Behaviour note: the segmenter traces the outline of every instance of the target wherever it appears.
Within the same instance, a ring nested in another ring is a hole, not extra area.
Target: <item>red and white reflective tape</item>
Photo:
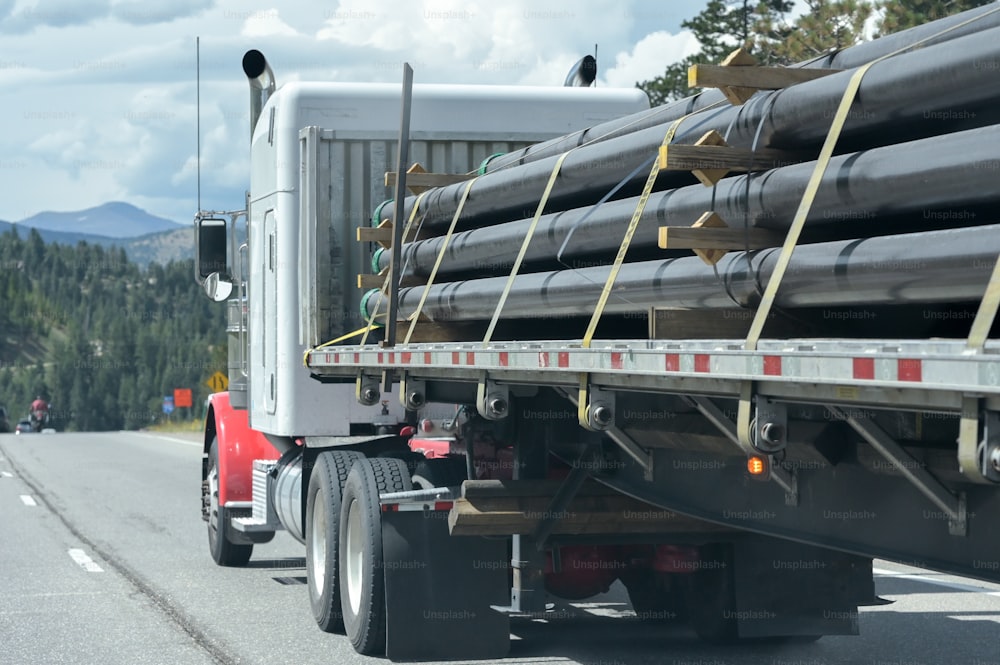
[[[724,380],[772,380],[849,385],[912,385],[916,384],[962,390],[983,390],[1000,394],[1000,354],[966,354],[956,345],[927,341],[925,349],[902,341],[893,348],[887,343],[845,341],[841,347],[833,342],[811,345],[791,343],[748,351],[728,345],[636,343],[611,347],[582,348],[577,345],[517,344],[478,347],[473,344],[420,346],[390,352],[375,349],[323,350],[312,352],[309,363],[313,371],[342,374],[349,369],[365,368],[373,370],[394,367],[421,369],[446,369],[487,371],[626,374],[670,378],[703,377]]]

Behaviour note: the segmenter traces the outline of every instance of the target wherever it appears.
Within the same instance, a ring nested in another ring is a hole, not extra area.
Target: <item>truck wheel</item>
[[[341,612],[340,589],[338,582],[338,570],[339,530],[341,515],[341,499],[344,485],[351,467],[356,460],[364,457],[361,453],[350,451],[325,451],[319,453],[310,477],[306,507],[306,562],[308,586],[313,615],[319,627],[326,632],[341,631],[343,625]]]
[[[413,487],[405,461],[391,458],[365,458],[355,462],[348,477],[344,490],[341,518],[340,547],[340,576],[343,583],[341,598],[345,631],[356,651],[365,655],[378,655],[385,651],[386,622],[381,520],[379,493],[407,491]]]
[[[208,536],[210,552],[213,559],[219,566],[238,567],[245,566],[251,557],[253,549],[253,544],[238,544],[230,541],[227,535],[231,519],[225,506],[219,505],[218,442],[214,437],[210,447],[207,478],[208,484],[209,504]]]

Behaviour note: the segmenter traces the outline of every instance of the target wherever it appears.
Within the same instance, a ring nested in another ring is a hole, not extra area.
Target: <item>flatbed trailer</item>
[[[403,96],[400,133],[392,132],[394,86],[293,83],[276,92],[269,66],[256,50],[243,58],[251,90],[251,186],[245,211],[197,216],[198,278],[213,299],[229,300],[230,390],[208,400],[201,499],[213,558],[219,565],[244,565],[254,548],[282,529],[305,545],[309,599],[318,627],[346,633],[356,651],[400,660],[501,657],[508,650],[510,615],[547,616],[553,600],[590,598],[621,581],[640,618],[689,622],[699,636],[712,641],[801,640],[859,632],[858,607],[874,604],[873,557],[1000,583],[1000,346],[995,319],[1000,300],[1000,263],[994,252],[996,194],[978,169],[991,144],[964,133],[980,187],[969,200],[963,179],[935,166],[930,217],[914,217],[923,175],[888,200],[883,229],[857,224],[850,165],[905,142],[993,128],[998,90],[938,72],[924,81],[969,90],[977,113],[957,114],[958,124],[928,126],[953,100],[930,98],[931,110],[905,102],[906,122],[896,122],[898,83],[917,77],[906,63],[983,77],[965,61],[995,47],[1000,9],[989,7],[837,55],[854,73],[762,71],[791,82],[774,133],[810,138],[831,126],[823,144],[793,158],[811,174],[797,212],[782,210],[784,230],[725,227],[708,212],[691,227],[643,228],[643,255],[624,263],[655,185],[663,203],[687,187],[714,186],[739,160],[770,156],[753,176],[770,177],[787,154],[707,144],[684,143],[684,167],[672,168],[668,154],[683,123],[691,141],[707,117],[753,137],[757,122],[737,123],[745,110],[719,107],[727,98],[766,120],[777,95],[744,98],[755,67],[739,67],[740,90],[652,111],[632,92],[426,87]],[[556,269],[550,257],[524,259],[537,227],[550,247],[566,244],[549,215],[571,215],[570,234],[623,186],[618,208],[634,207],[601,242]],[[486,229],[520,254],[489,257],[490,241],[449,268],[447,256],[455,231]],[[845,227],[810,235],[810,207],[823,182],[838,189],[827,215]],[[669,262],[684,263],[672,302],[657,291]],[[830,170],[846,177],[823,180],[842,129],[854,144]],[[939,207],[958,201],[978,206],[972,222],[948,217]],[[786,303],[776,296],[786,273],[796,289],[822,289]],[[424,269],[408,272],[404,254],[423,242]],[[802,255],[824,262],[797,271],[791,256],[802,237]],[[642,298],[614,282],[624,264]],[[741,185],[727,187],[732,211],[744,204]],[[562,288],[549,306],[547,284],[558,276]],[[766,278],[752,255],[769,251]],[[713,175],[713,159],[724,152],[728,166]],[[934,270],[908,260],[918,248]],[[389,310],[385,329],[374,320],[385,303]],[[238,244],[237,222],[247,224],[247,243]],[[881,193],[888,186],[875,179],[864,191]],[[650,261],[652,245],[672,253]],[[800,110],[817,122],[799,128]],[[429,171],[411,166],[404,147]],[[840,325],[872,317],[878,325]],[[871,88],[859,87],[873,67]],[[923,143],[912,154],[935,154]],[[920,102],[925,90],[906,88]]]
[[[372,346],[341,346],[310,351],[305,362],[319,380],[356,382],[358,390],[377,389],[387,377],[400,395],[416,384],[429,402],[437,395],[463,396],[489,418],[489,397],[508,399],[521,386],[550,389],[571,403],[588,407],[578,413],[584,427],[605,432],[622,453],[614,474],[600,478],[601,482],[663,508],[732,527],[994,581],[1000,580],[996,559],[1000,537],[990,526],[1000,505],[995,483],[1000,476],[997,409],[1000,404],[1000,344],[990,342],[978,352],[959,340],[760,340],[757,350],[747,351],[742,340],[634,340],[596,341],[586,348],[581,341],[403,344],[389,349]],[[614,423],[640,395],[680,398],[671,402],[645,399],[640,408],[666,422],[679,403],[699,412],[733,447],[722,453],[645,447]],[[867,445],[877,455],[860,464],[856,451],[830,449],[823,460],[797,459],[792,420],[797,416],[841,423],[854,431],[854,446]],[[917,440],[936,425],[952,428],[956,445],[929,458],[879,426],[887,419],[903,422],[902,433]],[[747,486],[744,458],[765,456],[770,481]],[[767,424],[787,432],[771,454],[758,438]],[[594,423],[593,412],[603,404],[611,411],[610,421]],[[947,484],[928,471],[929,464],[948,478]]]

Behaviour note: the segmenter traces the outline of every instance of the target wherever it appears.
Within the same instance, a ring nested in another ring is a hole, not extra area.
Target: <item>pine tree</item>
[[[865,25],[875,9],[867,0],[806,0],[808,11],[795,21],[791,31],[784,43],[776,47],[778,57],[789,62],[807,60],[835,50],[843,49],[863,41]]]
[[[691,31],[698,40],[701,48],[699,53],[667,67],[663,75],[636,85],[646,92],[653,106],[687,96],[692,92],[687,84],[687,73],[690,66],[697,63],[717,63],[732,51],[740,47],[746,48],[757,56],[762,63],[770,63],[774,45],[784,37],[783,16],[790,11],[794,3],[788,0],[709,0],[705,9],[696,16],[683,22],[682,27]]]
[[[878,36],[890,34],[977,7],[988,4],[993,0],[893,0],[880,3],[879,7],[883,12],[883,16],[878,28]]]
[[[145,271],[128,262],[121,249],[109,250],[79,242],[75,247],[42,243],[30,236],[27,242],[11,232],[0,235],[0,302],[4,302],[0,318],[0,400],[13,420],[26,416],[28,403],[39,393],[53,403],[57,429],[102,430],[148,426],[159,411],[163,396],[175,388],[194,387],[199,403],[207,395],[203,381],[216,370],[226,371],[225,346],[225,310],[204,298],[191,276],[193,269],[191,260],[160,266],[155,264]]]

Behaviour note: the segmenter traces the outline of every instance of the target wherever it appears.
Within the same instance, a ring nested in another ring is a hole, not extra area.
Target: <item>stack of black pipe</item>
[[[651,307],[703,308],[752,307],[772,273],[781,246],[752,250],[734,249],[713,267],[688,250],[658,250],[659,227],[692,225],[705,211],[714,211],[733,229],[771,229],[779,239],[792,222],[839,103],[856,68],[885,55],[864,77],[775,301],[779,307],[839,307],[973,302],[982,297],[1000,246],[1000,8],[990,5],[838,52],[801,66],[844,70],[778,91],[760,91],[742,106],[733,106],[715,90],[495,158],[486,164],[472,187],[421,314],[440,321],[489,321],[558,157],[569,150],[503,310],[504,320],[591,314],[667,128],[683,116],[672,143],[689,145],[711,129],[721,133],[733,147],[795,151],[803,162],[769,170],[730,175],[708,188],[683,171],[660,171],[607,306],[608,315],[644,313]],[[462,183],[431,190],[420,201],[421,239],[403,246],[405,274],[426,279],[435,263],[466,185]],[[407,317],[417,309],[423,286],[400,289],[400,314]],[[384,295],[365,297],[367,311],[385,311]],[[372,257],[376,271],[389,266],[388,251]],[[392,218],[394,204],[381,206],[380,219]],[[417,199],[402,202],[407,216]],[[609,201],[594,205],[617,188]]]

